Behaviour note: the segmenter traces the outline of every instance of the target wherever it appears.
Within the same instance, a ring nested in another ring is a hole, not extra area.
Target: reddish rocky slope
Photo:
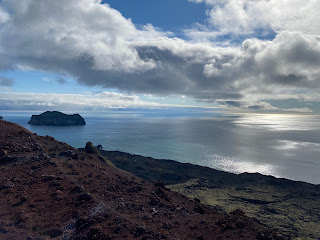
[[[166,189],[160,183],[154,185],[123,171],[119,170],[98,154],[90,154],[73,148],[50,137],[40,137],[17,125],[9,122],[0,121],[0,239],[96,239],[234,239],[287,239],[273,230],[269,230],[249,218],[241,211],[235,211],[229,215],[222,214],[211,208]]]

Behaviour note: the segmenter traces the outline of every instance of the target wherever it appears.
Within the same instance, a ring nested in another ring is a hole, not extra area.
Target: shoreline
[[[296,180],[283,177],[279,177],[271,175],[268,175],[257,172],[251,172],[235,173],[222,170],[196,164],[187,162],[180,162],[176,160],[168,159],[163,159],[146,156],[138,154],[134,154],[127,152],[116,150],[99,150],[99,152],[103,155],[104,152],[107,155],[112,154],[123,155],[127,155],[133,157],[143,158],[163,162],[161,161],[165,162],[189,165],[192,166],[199,168],[203,168],[205,169],[212,170],[223,173],[224,174],[232,174],[238,176],[245,174],[260,175],[265,177],[269,177],[274,178],[279,180],[283,180],[290,181],[298,183],[308,184],[320,187],[320,183],[318,184],[308,182],[300,180]]]

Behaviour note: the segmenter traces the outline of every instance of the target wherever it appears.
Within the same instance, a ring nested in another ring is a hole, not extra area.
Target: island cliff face
[[[189,239],[196,240],[227,239],[232,240],[236,239],[283,240],[288,239],[276,231],[267,228],[245,215],[244,211],[236,210],[229,214],[221,213],[213,208],[169,190],[160,182],[153,184],[133,175],[118,169],[105,158],[95,151],[91,151],[92,145],[88,144],[86,150],[79,150],[60,142],[49,136],[41,137],[15,124],[4,121],[0,121],[0,181],[0,239],[57,239],[99,240],[122,239]]]
[[[86,123],[84,119],[78,114],[69,115],[56,111],[48,111],[38,115],[32,115],[31,120],[27,123],[33,125],[56,126],[76,126],[85,125]]]

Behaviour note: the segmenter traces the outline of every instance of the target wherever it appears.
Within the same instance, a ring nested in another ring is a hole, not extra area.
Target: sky
[[[101,111],[111,109],[156,109],[201,107],[236,112],[320,113],[320,5],[318,0],[160,0],[67,0],[0,0],[0,110],[72,110]]]

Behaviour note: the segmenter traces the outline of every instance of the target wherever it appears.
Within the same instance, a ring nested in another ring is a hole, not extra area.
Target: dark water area
[[[66,127],[32,126],[27,124],[32,114],[39,114],[35,112],[9,112],[1,111],[0,114],[5,120],[14,122],[40,135],[49,135],[74,147],[83,147],[87,141],[91,141],[96,145],[101,144],[105,150],[115,150],[162,159],[169,159],[201,165],[234,173],[251,172],[257,172],[267,175],[320,184],[320,117],[316,115],[241,114],[221,114],[213,112],[180,112],[156,110],[152,111],[112,111],[98,114],[90,113],[81,113],[87,122],[86,126]]]

